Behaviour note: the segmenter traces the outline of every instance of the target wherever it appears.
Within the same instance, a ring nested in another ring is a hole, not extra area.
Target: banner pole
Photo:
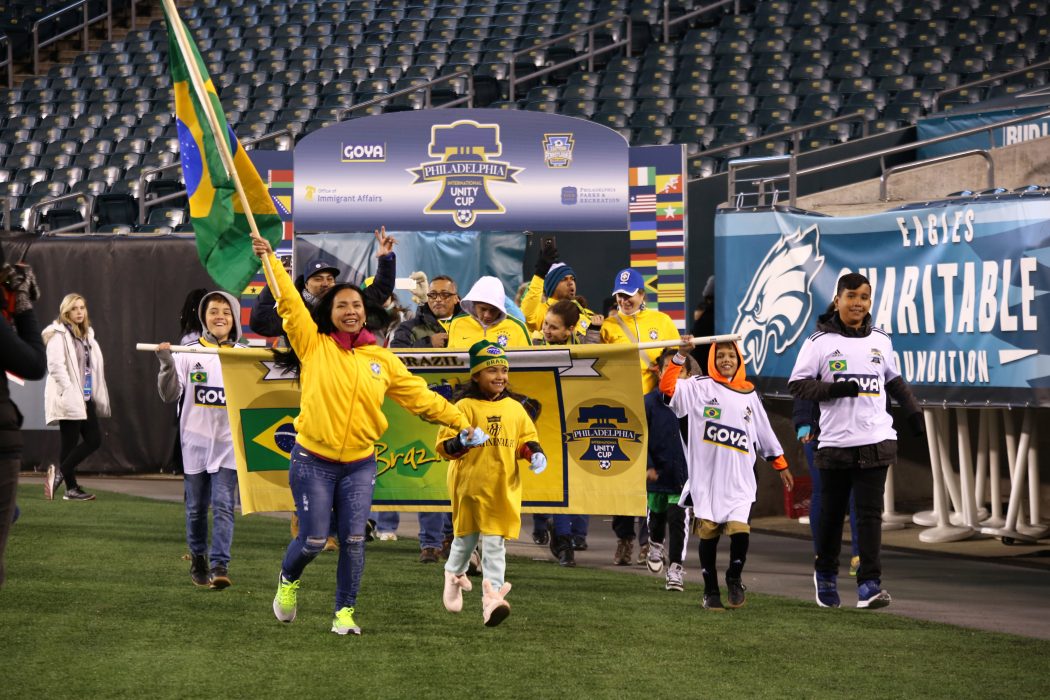
[[[741,340],[740,334],[728,334],[693,338],[689,341],[694,347],[700,345],[733,342]],[[666,341],[655,341],[637,344],[636,347],[640,350],[674,347],[680,346],[684,344],[681,340],[668,340]]]

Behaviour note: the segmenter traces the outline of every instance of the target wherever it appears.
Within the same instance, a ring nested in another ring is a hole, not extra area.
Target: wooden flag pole
[[[184,57],[184,63],[190,75],[190,82],[205,113],[209,126],[214,134],[221,161],[228,175],[233,182],[251,231],[251,238],[261,238],[242,184],[239,178],[227,140],[227,133],[221,128],[207,92],[204,79],[196,62],[192,44],[173,0],[162,0],[171,20],[170,24],[178,44]],[[268,257],[264,257],[262,261],[268,284],[276,300],[280,300],[280,293],[274,278]]]

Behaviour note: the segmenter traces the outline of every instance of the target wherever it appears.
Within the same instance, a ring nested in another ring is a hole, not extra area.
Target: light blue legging
[[[506,561],[506,550],[505,539],[498,535],[482,535],[476,532],[461,536],[456,536],[451,544],[450,555],[445,566],[445,570],[456,575],[460,575],[466,572],[469,564],[470,556],[477,544],[480,536],[482,546],[482,573],[484,579],[488,579],[495,590],[499,590],[505,581]]]

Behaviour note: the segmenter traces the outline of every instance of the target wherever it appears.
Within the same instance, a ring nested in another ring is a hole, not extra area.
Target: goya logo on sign
[[[343,143],[341,146],[341,162],[346,163],[381,163],[386,161],[386,143]]]
[[[636,459],[644,458],[642,426],[639,420],[622,405],[597,404],[581,406],[576,413],[576,425],[571,427],[564,435],[564,441],[581,467],[594,474],[618,474],[627,470]]]
[[[705,424],[703,435],[704,442],[745,453],[749,453],[749,440],[746,432],[732,427],[709,421]]]
[[[853,381],[857,383],[859,387],[859,395],[864,396],[879,396],[881,389],[881,383],[879,375],[855,374],[836,374],[836,381]]]
[[[703,417],[716,420],[721,418],[721,410],[719,407],[711,406],[705,406],[703,412]]]
[[[834,373],[844,372],[847,368],[847,361],[842,359],[837,359],[835,360],[830,360],[828,364],[830,371]]]
[[[296,408],[276,408],[242,409],[240,413],[242,434],[248,471],[264,471],[285,470],[289,469],[290,453],[296,439],[296,433],[293,422],[300,410]]]
[[[198,406],[224,408],[226,405],[225,391],[223,387],[212,387],[204,385],[193,386],[194,403]]]

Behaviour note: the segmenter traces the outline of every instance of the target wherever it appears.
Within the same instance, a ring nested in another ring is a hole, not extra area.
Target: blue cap
[[[637,271],[630,268],[626,268],[617,273],[616,278],[612,292],[613,295],[620,294],[633,295],[640,291],[644,290],[644,281],[642,275]]]
[[[307,280],[314,275],[323,272],[330,272],[337,279],[341,273],[339,267],[330,260],[321,256],[319,256],[310,261],[307,265],[303,275],[303,279]]]

